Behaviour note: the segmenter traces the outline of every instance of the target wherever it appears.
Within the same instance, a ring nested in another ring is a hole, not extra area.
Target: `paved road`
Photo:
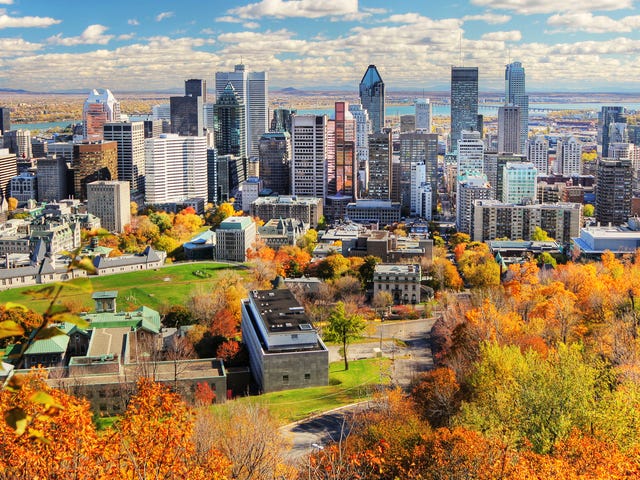
[[[392,382],[403,387],[407,387],[415,375],[432,367],[433,361],[428,341],[430,332],[435,319],[421,319],[410,321],[389,321],[377,324],[375,330],[369,334],[373,341],[349,345],[348,350],[349,360],[374,357],[380,347],[380,338],[382,338],[382,355],[393,359],[390,374]],[[301,461],[305,455],[327,443],[345,437],[349,432],[348,416],[359,408],[366,408],[369,402],[361,402],[324,413],[305,420],[284,426],[280,429],[281,433],[293,443],[288,456],[289,461],[294,462]],[[329,346],[329,361],[338,361],[342,359],[338,346]],[[397,342],[393,339],[401,340],[407,346],[402,346],[402,342]]]

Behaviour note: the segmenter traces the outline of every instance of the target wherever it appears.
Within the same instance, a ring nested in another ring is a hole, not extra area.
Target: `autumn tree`
[[[355,313],[349,314],[345,312],[345,304],[339,301],[331,312],[327,320],[327,325],[324,332],[325,338],[331,341],[341,342],[344,358],[345,370],[349,370],[347,351],[348,344],[352,341],[360,337],[366,327],[366,323],[361,316]]]
[[[536,226],[533,231],[531,235],[531,240],[536,241],[553,241],[553,238],[550,237],[547,232],[540,227],[541,226]]]
[[[416,409],[424,418],[428,420],[431,426],[435,428],[449,425],[449,421],[458,410],[460,405],[461,397],[460,387],[456,378],[455,372],[449,368],[445,367],[441,367],[422,374],[415,380],[411,392],[411,396],[416,405]]]

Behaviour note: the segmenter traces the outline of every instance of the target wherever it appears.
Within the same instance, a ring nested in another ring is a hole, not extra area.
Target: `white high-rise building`
[[[103,137],[103,127],[105,123],[121,121],[120,114],[120,105],[109,89],[93,89],[90,93],[83,106],[83,138],[90,140],[101,140]]]
[[[418,203],[422,201],[419,197],[419,189],[427,182],[426,167],[425,162],[412,162],[410,168],[411,181],[410,196],[410,215],[417,215],[419,208]]]
[[[484,163],[484,144],[480,132],[472,131],[461,131],[461,140],[458,140],[457,167],[457,176],[460,177],[464,175],[479,174],[483,173]]]
[[[630,143],[609,143],[609,158],[617,160],[626,159],[630,159]]]
[[[456,205],[456,224],[459,232],[470,234],[472,230],[473,208],[473,201],[481,199],[489,199],[491,196],[491,189],[485,174],[472,174],[468,176],[466,174],[460,179],[457,186]]]
[[[349,104],[349,109],[356,123],[356,134],[355,138],[356,160],[358,167],[358,197],[368,189],[369,169],[369,134],[372,133],[372,129],[367,110],[363,108],[361,104],[358,103],[354,104]]]
[[[145,143],[146,185],[145,202],[151,204],[179,203],[189,199],[207,198],[207,142],[206,137],[182,137],[175,134],[163,134],[159,137],[147,139]]]
[[[537,176],[537,170],[533,164],[529,162],[508,162],[504,168],[503,179],[503,186],[502,199],[504,203],[525,204],[535,203],[537,196],[536,184]]]
[[[432,127],[432,107],[429,99],[416,99],[414,104],[415,106],[415,127],[416,131],[422,131],[422,133],[431,133]]]
[[[215,103],[206,103],[203,105],[204,117],[204,124],[205,128],[209,130],[212,134],[214,132],[215,120]]]
[[[428,183],[423,183],[417,190],[417,199],[416,210],[415,214],[419,217],[429,221],[432,219],[432,194],[431,185]]]
[[[23,159],[28,158],[32,158],[32,148],[30,130],[17,129],[19,130],[13,130],[5,131],[2,138],[4,148],[8,148],[10,152],[14,154],[19,158]]]
[[[327,129],[328,121],[326,115],[292,115],[292,133],[291,137],[292,149],[291,172],[291,189],[292,195],[326,198],[327,192],[327,174],[326,169],[328,136]]]
[[[567,138],[558,139],[556,151],[556,158],[554,166],[554,173],[570,176],[581,175],[582,169],[582,144],[579,140],[572,136]]]
[[[129,182],[131,192],[138,193],[144,193],[145,166],[144,133],[144,122],[135,122],[127,123],[122,122],[118,123],[106,123],[103,128],[105,141],[116,141],[118,145],[118,179]]]
[[[259,141],[263,133],[269,132],[268,86],[268,72],[248,72],[242,63],[235,66],[234,72],[216,72],[215,78],[216,98],[222,93],[229,82],[233,85],[235,91],[243,101],[246,109],[245,122],[246,141],[247,151],[250,157],[257,157],[259,153]]]
[[[549,172],[549,142],[543,135],[538,135],[533,138],[527,140],[526,149],[527,160],[532,163],[538,171],[539,175],[547,175]]]
[[[124,226],[130,223],[130,187],[127,181],[98,181],[87,184],[87,212],[100,218],[102,227],[111,232],[120,233],[124,232]]]

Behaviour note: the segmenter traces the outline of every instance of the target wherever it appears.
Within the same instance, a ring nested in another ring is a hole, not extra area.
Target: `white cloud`
[[[594,0],[573,2],[569,2],[557,0],[471,0],[472,4],[493,9],[510,10],[520,14],[540,14],[567,11],[577,12],[592,11],[606,11],[633,8],[633,0]]]
[[[242,18],[257,19],[264,17],[274,17],[278,18],[297,17],[311,18],[332,17],[338,18],[344,15],[358,14],[358,0],[263,0],[262,1],[244,6],[231,9],[226,12],[232,15],[237,15]]]
[[[124,41],[133,39],[135,37],[135,33],[131,33],[127,34],[122,34],[117,37],[117,40]]]
[[[108,29],[108,27],[97,24],[88,26],[81,35],[73,37],[63,37],[61,33],[50,37],[47,40],[48,43],[54,45],[73,46],[77,45],[94,44],[105,45],[115,36],[111,35],[105,35],[105,33]]]
[[[236,23],[241,23],[245,21],[244,19],[239,18],[227,15],[227,16],[218,17],[214,20],[217,22]]]
[[[481,21],[485,22],[489,24],[501,24],[506,23],[511,20],[511,16],[507,15],[501,15],[487,12],[483,14],[470,15],[466,15],[462,17],[462,22],[473,21]]]
[[[128,25],[135,26],[141,25],[140,24],[138,20],[134,18],[135,19],[130,19],[127,21]]]
[[[13,0],[0,0],[0,4],[8,5],[12,5],[13,4]]]
[[[156,21],[159,22],[165,19],[170,18],[174,16],[174,12],[170,11],[166,11],[168,12],[162,12],[155,17]]]
[[[214,30],[210,28],[205,28],[201,30],[200,33],[206,35],[213,35],[216,33],[215,30]]]
[[[260,27],[260,24],[256,22],[250,21],[249,21],[242,24],[244,28],[252,29],[256,29]]]
[[[26,16],[24,17],[12,17],[3,12],[0,15],[0,29],[9,28],[20,28],[43,27],[48,27],[62,22],[60,20],[49,17]]]
[[[640,27],[640,15],[630,16],[624,17],[620,19],[614,19],[607,16],[595,16],[591,12],[575,13],[557,14],[553,15],[547,19],[547,24],[558,28],[552,32],[573,32],[582,31],[592,33],[631,32]]]
[[[24,53],[37,51],[42,48],[42,44],[28,42],[20,38],[0,38],[0,57],[12,57],[16,55],[16,53]]]
[[[490,41],[520,41],[522,38],[521,32],[517,30],[513,30],[511,31],[502,31],[490,32],[485,34],[481,36],[481,40]]]

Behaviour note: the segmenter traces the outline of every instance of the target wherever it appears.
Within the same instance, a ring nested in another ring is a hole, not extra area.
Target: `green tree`
[[[318,233],[315,229],[310,229],[298,240],[297,245],[304,250],[306,250],[310,254],[312,254],[318,240]]]
[[[553,238],[550,237],[547,232],[540,227],[536,226],[531,236],[531,240],[536,241],[553,241]]]
[[[462,244],[466,244],[470,243],[470,235],[469,235],[465,233],[458,232],[451,235],[450,234],[449,241],[449,248],[454,249],[457,245]]]
[[[365,287],[373,282],[374,271],[377,264],[383,262],[378,256],[369,255],[364,258],[364,262],[359,268],[359,276],[362,282]]]
[[[345,370],[349,369],[347,353],[348,344],[352,341],[360,337],[366,327],[366,323],[361,315],[355,314],[350,314],[346,313],[344,302],[338,302],[328,317],[328,323],[324,330],[326,339],[332,341],[341,342],[342,344],[345,366]]]
[[[338,278],[348,271],[350,265],[349,260],[340,254],[333,254],[322,260],[317,266],[316,273],[319,278],[327,280]]]
[[[554,269],[557,265],[557,262],[555,258],[548,252],[542,252],[538,257],[538,263],[540,266],[545,265],[551,265]]]
[[[595,212],[595,208],[594,205],[590,204],[585,204],[583,207],[583,215],[586,217],[593,217]]]

